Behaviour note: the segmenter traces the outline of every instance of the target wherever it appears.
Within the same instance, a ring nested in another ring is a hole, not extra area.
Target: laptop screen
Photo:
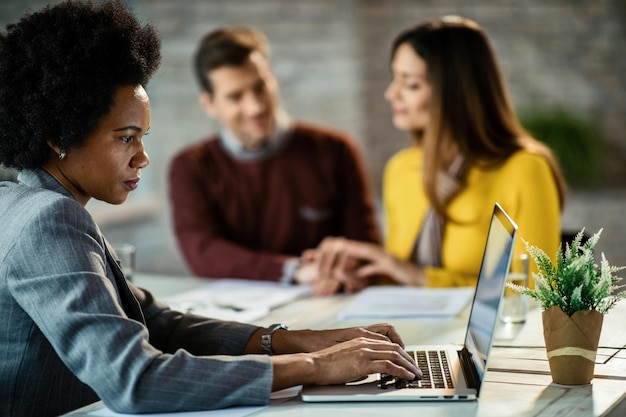
[[[508,216],[496,202],[492,217],[477,285],[465,340],[465,347],[471,355],[479,380],[478,391],[482,383],[487,366],[487,360],[494,336],[499,307],[503,292],[512,255],[515,238],[517,231],[517,226]]]

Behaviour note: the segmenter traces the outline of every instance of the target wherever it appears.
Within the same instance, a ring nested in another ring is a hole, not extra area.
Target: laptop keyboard
[[[390,387],[401,388],[454,388],[448,362],[445,351],[440,350],[426,351],[421,351],[408,351],[407,353],[412,356],[421,370],[423,375],[422,379],[417,379],[410,381],[399,379],[387,374],[381,374],[378,386],[382,389],[386,389]]]

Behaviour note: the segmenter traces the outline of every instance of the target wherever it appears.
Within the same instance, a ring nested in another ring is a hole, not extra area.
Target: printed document
[[[455,318],[467,305],[475,291],[475,287],[435,288],[421,288],[398,286],[371,286],[356,294],[351,302],[338,313],[338,319],[385,318]]]
[[[202,287],[169,297],[163,300],[174,309],[224,320],[231,320],[248,323],[267,315],[271,309],[281,306],[294,300],[311,294],[311,287],[304,285],[289,285],[280,283],[237,279],[221,279],[207,283]]]

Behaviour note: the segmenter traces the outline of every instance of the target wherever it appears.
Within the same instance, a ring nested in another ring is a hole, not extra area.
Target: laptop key
[[[454,386],[445,351],[408,351],[409,355],[412,355],[423,375],[421,379],[416,379],[409,381],[386,374],[381,374],[379,380],[378,387],[382,389],[395,388],[395,389],[414,388],[422,389],[433,388],[453,388]]]

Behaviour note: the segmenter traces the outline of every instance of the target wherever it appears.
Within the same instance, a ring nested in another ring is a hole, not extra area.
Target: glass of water
[[[133,281],[133,274],[135,271],[135,265],[136,249],[134,245],[127,243],[118,243],[111,245],[120,263],[120,266],[125,277],[129,281]]]
[[[503,296],[500,318],[503,322],[510,323],[524,323],[526,320],[527,306],[527,297],[519,292],[505,286],[504,298]],[[529,268],[529,259],[527,254],[514,254],[512,260],[507,282],[526,287],[528,286]]]

